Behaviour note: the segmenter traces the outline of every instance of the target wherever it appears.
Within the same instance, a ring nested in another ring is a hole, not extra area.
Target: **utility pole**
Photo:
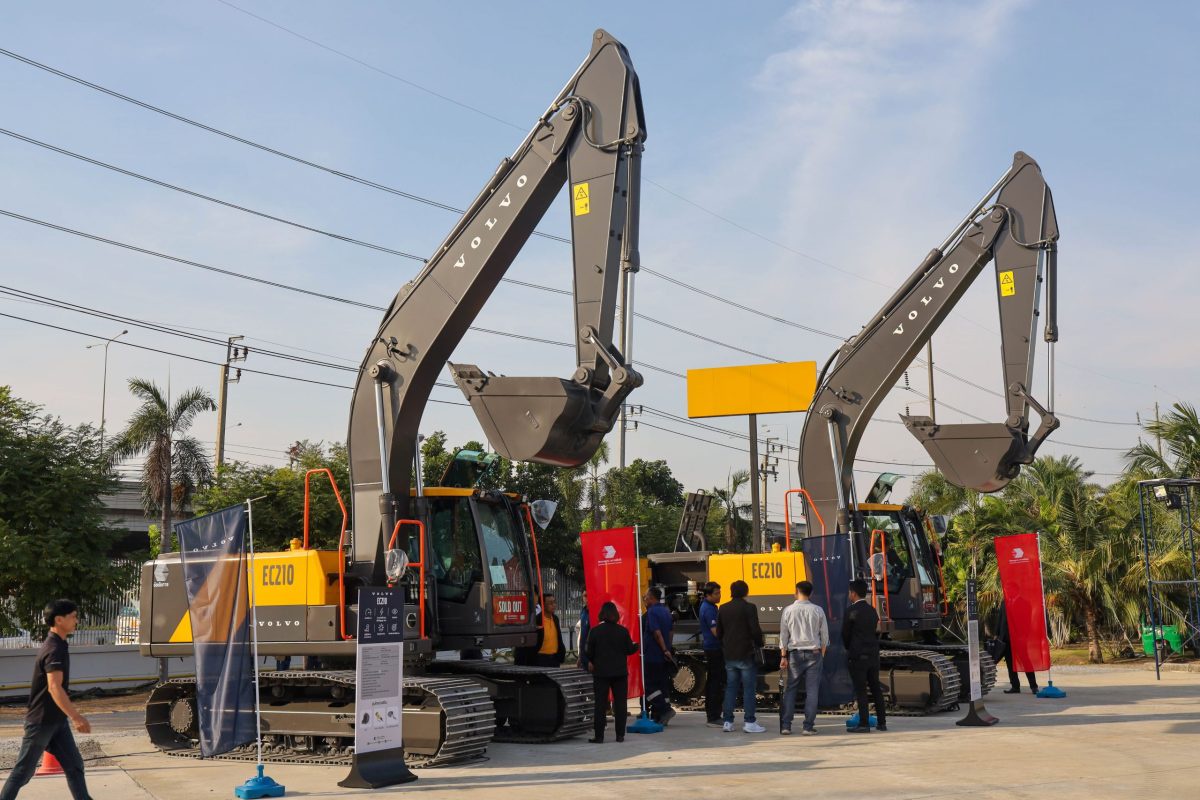
[[[1159,410],[1159,405],[1158,401],[1155,401],[1155,418],[1156,428],[1155,432],[1158,454],[1161,460],[1163,454],[1162,449],[1161,437],[1159,425],[1160,421]]]
[[[768,520],[769,497],[767,483],[768,476],[777,481],[778,471],[777,472],[778,458],[772,454],[782,451],[782,445],[778,444],[778,437],[766,437],[767,450],[763,457],[760,469],[760,478],[762,482],[762,524],[764,531],[764,539],[761,543],[760,550],[766,552],[765,532]]]
[[[752,541],[758,552],[762,552],[762,542],[763,544],[760,502],[758,448],[757,414],[749,414],[749,437],[751,473],[750,477],[752,524]]]
[[[126,329],[102,343],[104,348],[104,361],[102,383],[102,409],[100,425],[100,449],[103,451],[105,433],[106,409],[106,393],[108,349],[110,344],[118,338],[129,333]],[[96,344],[89,345],[84,349],[91,349],[102,344],[97,342]]]
[[[225,434],[226,428],[228,383],[239,383],[242,369],[236,369],[234,377],[230,377],[231,365],[246,360],[248,349],[244,346],[236,346],[235,342],[241,341],[244,336],[230,336],[227,342],[227,355],[224,363],[221,368],[216,442],[215,447],[216,458],[215,462],[216,468],[220,468],[224,462]]]

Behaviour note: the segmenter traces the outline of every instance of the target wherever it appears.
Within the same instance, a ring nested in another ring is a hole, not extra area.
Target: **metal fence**
[[[136,644],[139,625],[139,606],[140,584],[138,576],[133,568],[142,562],[123,559],[114,561],[114,566],[129,568],[133,575],[127,585],[118,588],[99,600],[82,606],[79,611],[79,624],[71,639],[72,646],[127,644]],[[41,642],[36,641],[29,631],[21,630],[12,636],[0,637],[0,649],[37,647]],[[3,601],[11,608],[15,605],[11,598]]]
[[[584,588],[582,580],[570,578],[556,568],[543,568],[541,572],[542,578],[542,587],[545,592],[553,593],[557,602],[557,616],[563,628],[562,632],[565,646],[572,653],[577,653],[580,615],[583,604],[582,596]]]

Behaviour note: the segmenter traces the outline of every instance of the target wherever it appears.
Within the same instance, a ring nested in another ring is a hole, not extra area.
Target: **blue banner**
[[[811,600],[824,609],[828,621],[830,641],[824,660],[819,702],[821,707],[829,708],[852,702],[856,695],[847,668],[847,659],[841,636],[842,626],[848,604],[848,590],[851,577],[849,536],[843,534],[816,537],[807,537],[802,541],[807,575],[814,588]]]
[[[256,740],[254,668],[250,637],[250,610],[246,545],[246,507],[239,505],[176,524],[195,654],[197,711],[201,753],[206,757],[215,756]]]

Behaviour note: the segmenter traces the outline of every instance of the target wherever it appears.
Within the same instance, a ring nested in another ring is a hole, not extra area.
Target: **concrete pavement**
[[[1068,691],[1068,699],[1056,701],[994,693],[987,698],[988,709],[1003,721],[993,728],[957,728],[960,713],[894,720],[887,734],[846,735],[841,718],[821,717],[817,737],[778,737],[776,720],[769,714],[759,715],[768,734],[725,733],[705,727],[702,713],[681,713],[663,735],[630,736],[622,743],[588,744],[583,739],[538,746],[493,744],[486,763],[420,771],[418,783],[373,793],[340,789],[345,769],[272,765],[267,773],[288,787],[288,797],[404,796],[529,800],[531,793],[569,796],[573,800],[630,795],[645,797],[732,797],[900,798],[1186,798],[1200,796],[1200,765],[1195,756],[1200,740],[1200,674],[1168,673],[1156,684],[1153,674],[1137,669],[1079,667],[1055,670],[1056,684]],[[112,760],[88,772],[94,798],[169,800],[232,796],[233,788],[252,774],[254,765],[230,762],[198,762],[152,754],[135,715],[126,713],[93,719],[97,741]],[[28,800],[66,797],[62,778],[38,778],[20,795]],[[20,733],[17,725],[0,725],[0,742]]]

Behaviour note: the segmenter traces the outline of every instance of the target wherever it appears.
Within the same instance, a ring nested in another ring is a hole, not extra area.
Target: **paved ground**
[[[1061,668],[1056,682],[1069,692],[1066,701],[1038,700],[1028,695],[989,695],[987,708],[1003,721],[990,729],[955,727],[959,713],[919,719],[897,718],[888,733],[860,736],[843,733],[839,719],[822,718],[819,737],[779,737],[769,716],[762,719],[773,731],[763,735],[727,734],[705,727],[701,713],[681,713],[663,735],[630,736],[624,744],[589,745],[582,739],[542,746],[492,745],[488,762],[465,767],[419,771],[419,782],[374,795],[530,800],[531,792],[569,795],[572,800],[635,795],[640,798],[729,797],[901,798],[1188,798],[1200,796],[1200,674],[1170,672],[1157,684],[1151,671],[1114,668]],[[110,759],[89,769],[89,784],[95,799],[156,800],[231,797],[233,788],[251,774],[252,765],[223,762],[197,762],[150,754],[136,712],[94,714],[95,739]],[[272,766],[268,773],[287,786],[289,797],[338,797],[363,795],[336,787],[344,769]],[[20,796],[25,800],[61,799],[67,795],[62,778],[37,778]],[[0,755],[14,745],[20,729],[10,715],[0,721]]]

